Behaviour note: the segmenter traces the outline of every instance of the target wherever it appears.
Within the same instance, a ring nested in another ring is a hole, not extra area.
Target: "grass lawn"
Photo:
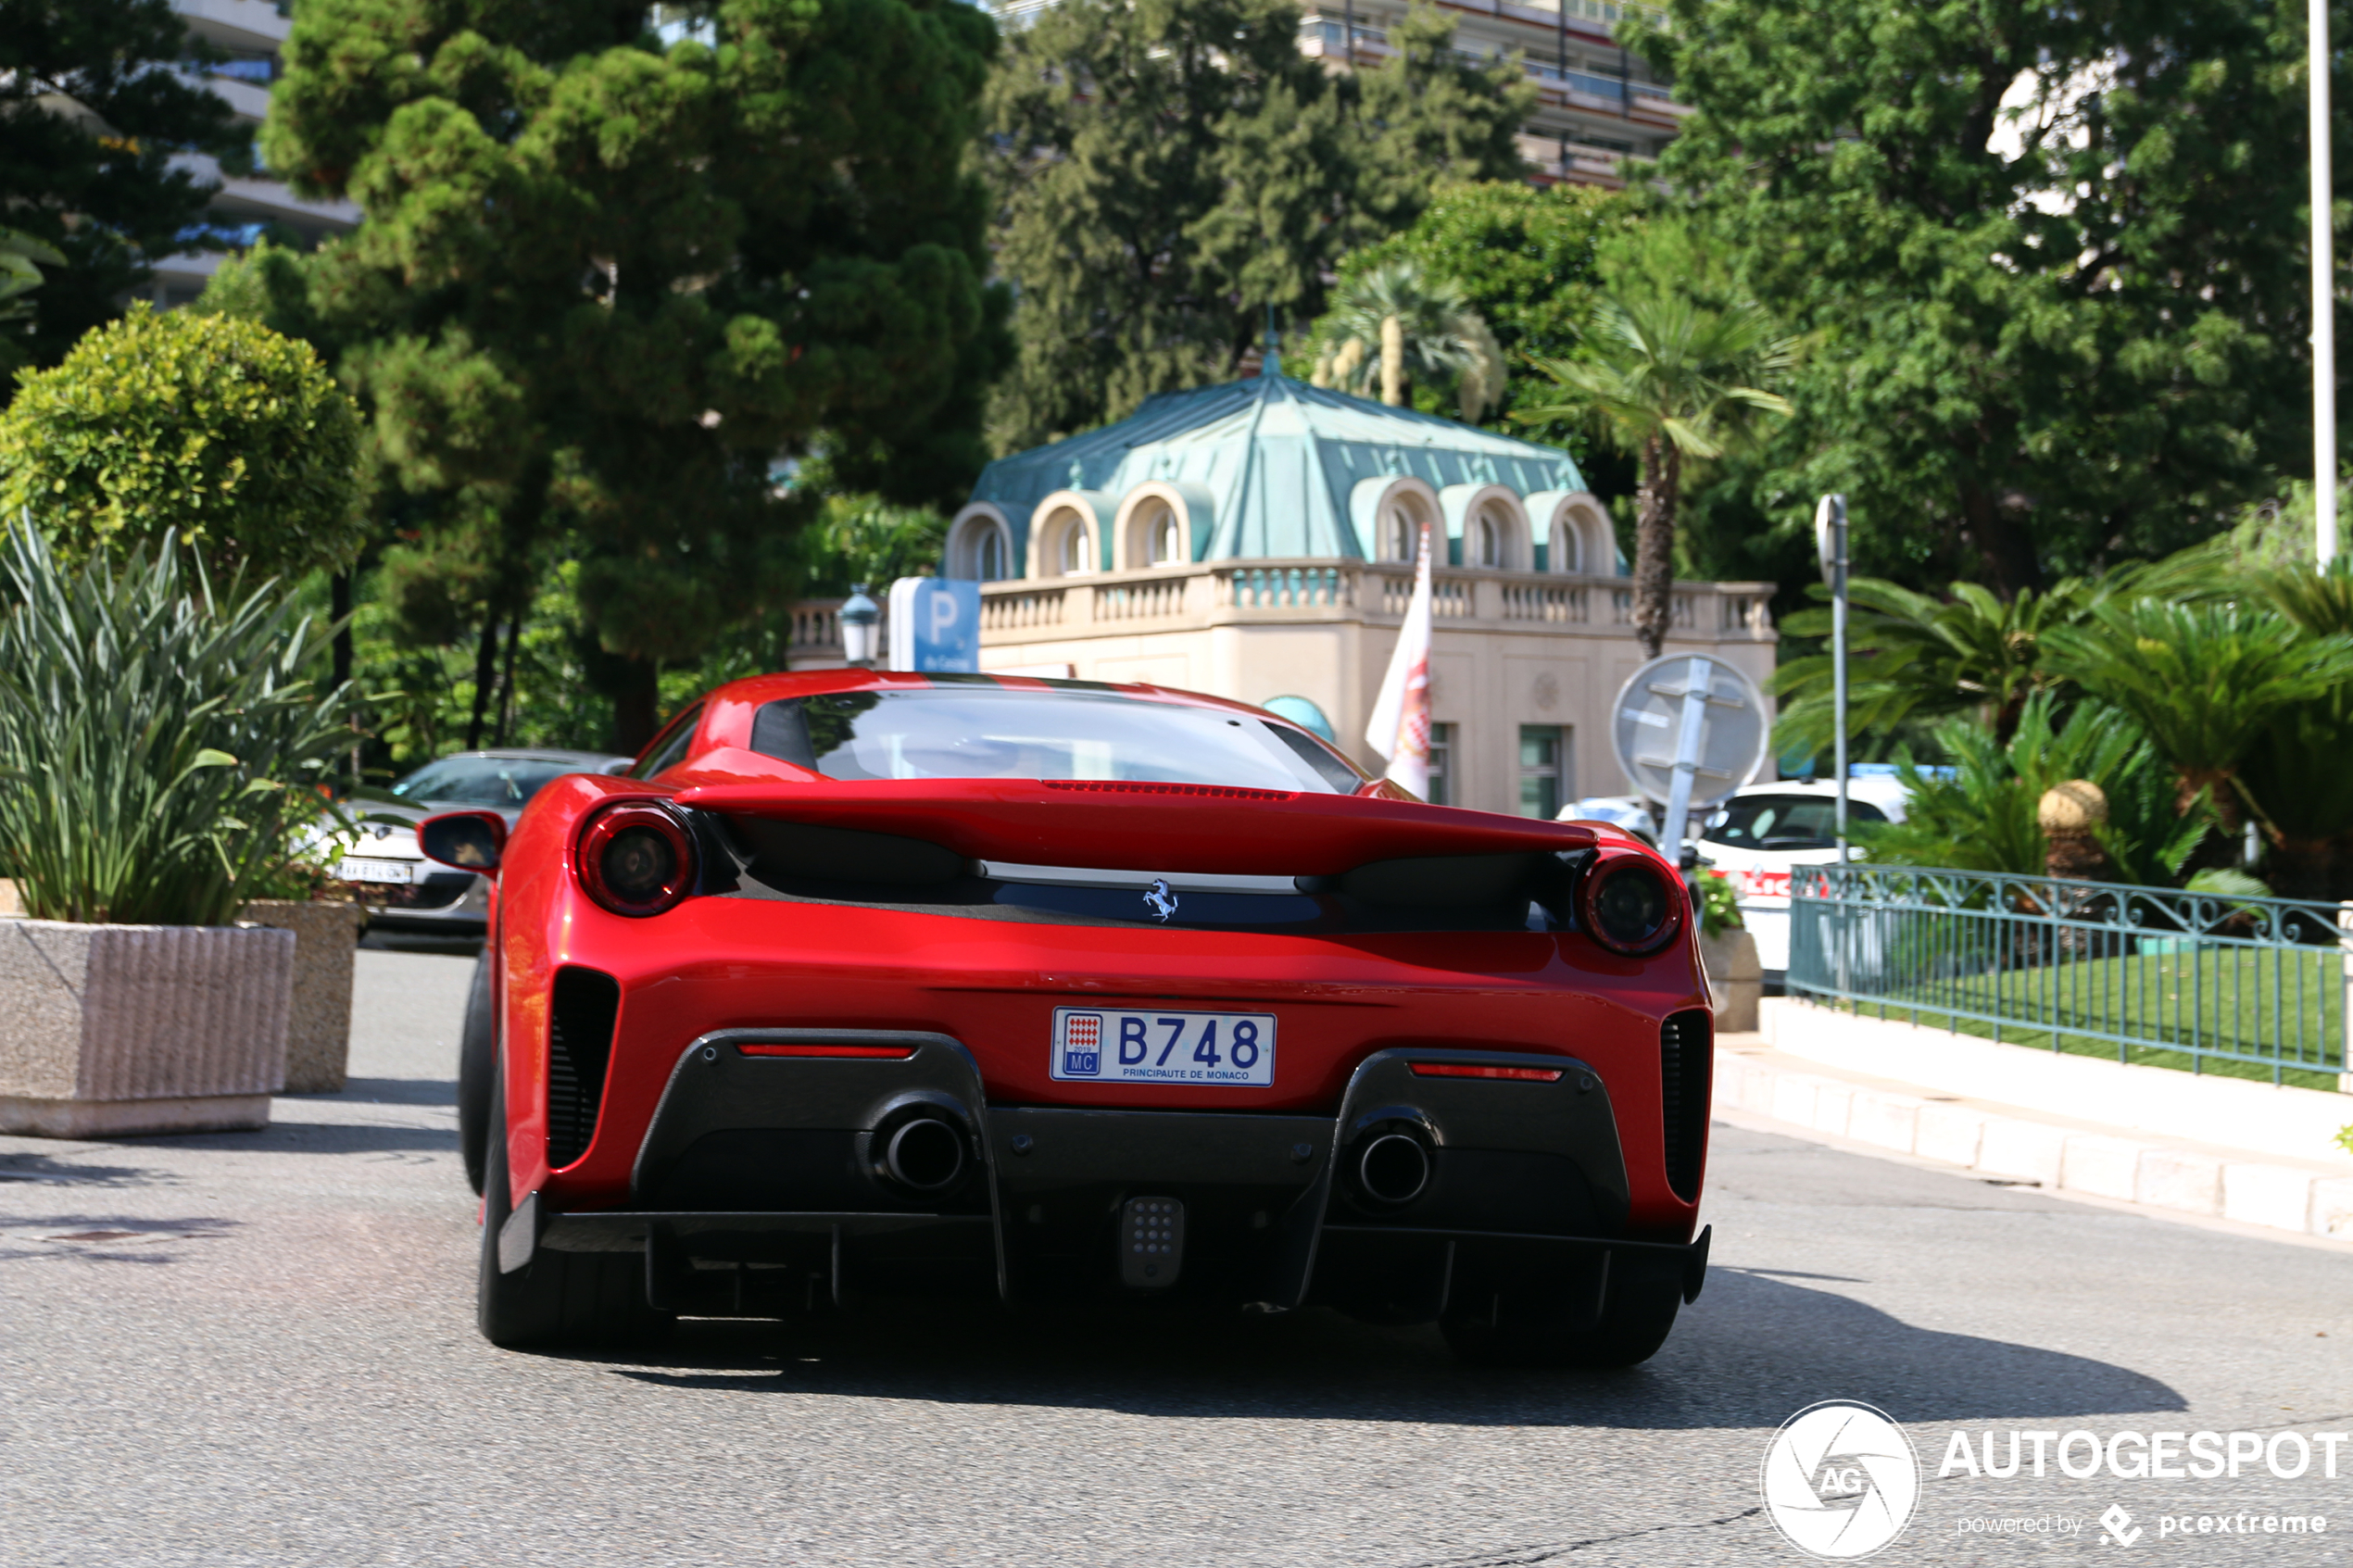
[[[2141,1064],[2203,1072],[2271,1083],[2276,1058],[2286,1085],[2334,1091],[2344,1058],[2344,963],[2338,948],[2207,948],[2145,951],[2120,958],[2084,959],[1946,979],[1898,983],[1886,990],[1883,1000],[1835,1005],[1858,1013],[1943,1027],[1983,1038]],[[2130,1036],[2123,1046],[2101,1035]]]

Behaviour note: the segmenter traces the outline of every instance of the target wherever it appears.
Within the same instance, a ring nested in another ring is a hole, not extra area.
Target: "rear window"
[[[1280,729],[1254,718],[1095,692],[958,688],[848,692],[774,701],[754,717],[752,749],[841,780],[935,778],[1142,781],[1200,784],[1313,793],[1352,793],[1360,781],[1318,746],[1312,760]]]
[[[1744,849],[1783,852],[1833,848],[1836,845],[1834,797],[1826,795],[1747,797],[1734,800],[1710,820],[1704,836],[1710,842]],[[1887,819],[1881,809],[1865,802],[1849,799],[1849,824],[1886,822]]]

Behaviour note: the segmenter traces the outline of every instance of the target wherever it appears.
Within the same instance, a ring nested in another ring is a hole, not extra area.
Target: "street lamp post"
[[[2337,554],[2335,421],[2334,360],[2333,191],[2330,122],[2331,72],[2329,39],[2329,0],[2308,0],[2309,67],[2310,254],[2313,320],[2313,396],[2316,556],[2324,570]]]
[[[1840,865],[1848,863],[1848,692],[1846,646],[1848,598],[1847,575],[1848,557],[1846,499],[1843,494],[1821,496],[1816,517],[1817,544],[1824,577],[1831,591],[1834,726],[1835,834]]]
[[[875,660],[880,612],[878,605],[869,595],[867,583],[853,584],[850,597],[844,603],[838,614],[846,663],[855,668],[871,668]]]

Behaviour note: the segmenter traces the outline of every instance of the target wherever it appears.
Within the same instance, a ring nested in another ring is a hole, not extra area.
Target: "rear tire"
[[[1647,1360],[1660,1348],[1671,1330],[1681,1301],[1680,1281],[1669,1274],[1629,1272],[1612,1282],[1600,1323],[1579,1327],[1581,1315],[1554,1296],[1526,1288],[1493,1293],[1442,1320],[1441,1331],[1455,1357],[1473,1365],[1605,1369],[1629,1367]]]
[[[490,959],[487,946],[476,963],[460,1035],[457,1094],[458,1123],[461,1156],[470,1186],[478,1195],[485,1191],[485,1162],[496,1060],[495,1007],[492,993]]]
[[[674,1323],[674,1314],[656,1311],[647,1303],[647,1263],[643,1252],[573,1253],[537,1248],[529,1264],[509,1274],[498,1269],[498,1236],[511,1211],[502,1089],[493,1086],[488,1122],[497,1134],[487,1139],[476,1320],[483,1336],[503,1348],[524,1348],[552,1346],[622,1347],[648,1344],[664,1336]]]

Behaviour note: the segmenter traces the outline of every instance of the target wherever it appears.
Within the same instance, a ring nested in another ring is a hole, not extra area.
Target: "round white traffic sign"
[[[1764,699],[1755,684],[1740,669],[1710,655],[1677,654],[1664,655],[1639,667],[1621,688],[1613,705],[1612,737],[1617,763],[1636,792],[1660,803],[1670,799],[1679,759],[1689,760],[1691,774],[1691,805],[1717,802],[1753,781],[1765,763],[1769,728]]]

